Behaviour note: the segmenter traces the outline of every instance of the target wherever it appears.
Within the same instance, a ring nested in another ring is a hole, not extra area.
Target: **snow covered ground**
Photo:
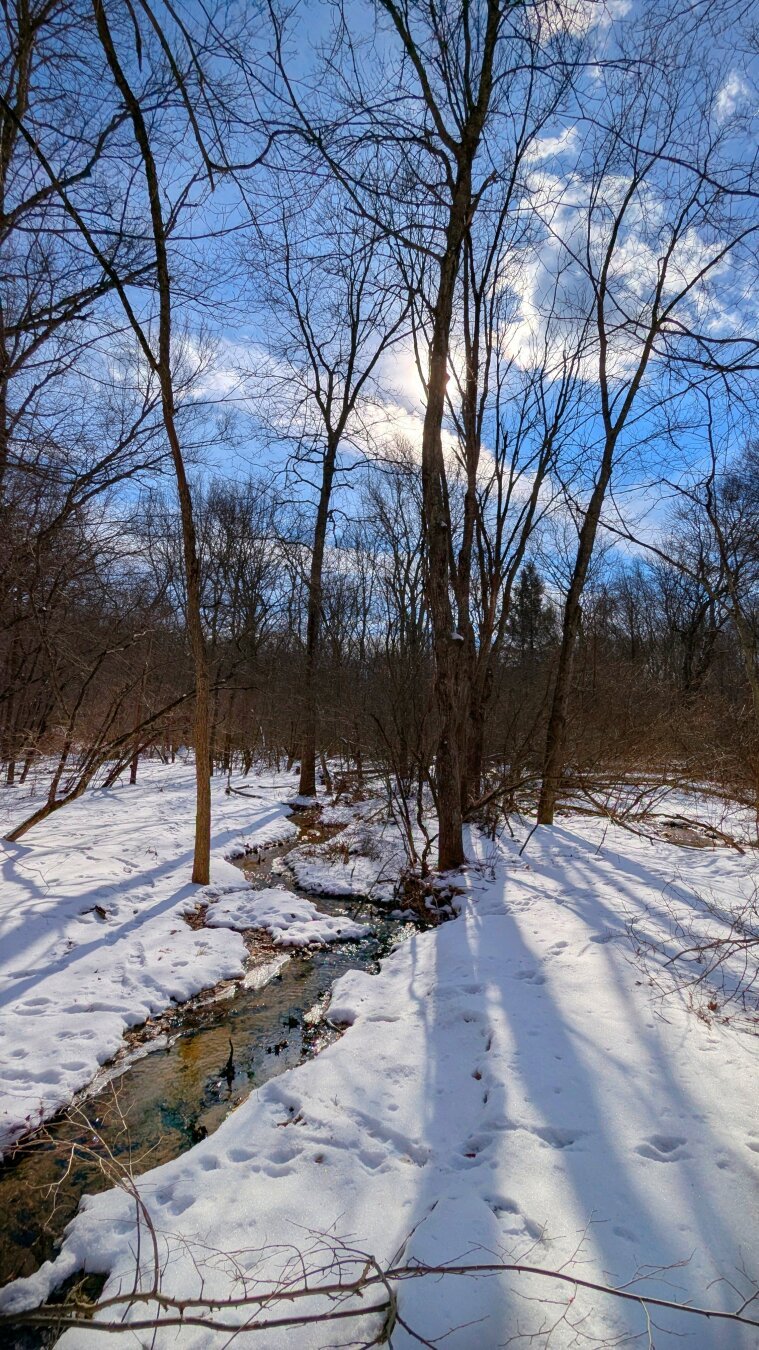
[[[318,894],[340,897],[367,896],[377,903],[392,903],[395,897],[397,881],[407,862],[400,833],[393,819],[389,817],[384,803],[371,796],[349,805],[343,802],[323,806],[322,817],[323,824],[341,826],[339,838],[314,846],[302,846],[288,854],[287,865],[302,889]]]
[[[190,766],[142,764],[138,785],[95,791],[60,811],[15,844],[0,839],[0,1154],[14,1137],[64,1106],[120,1048],[125,1029],[225,978],[242,974],[246,948],[235,924],[193,931],[183,917],[230,888],[240,890],[240,872],[224,859],[251,847],[291,837],[295,830],[284,802],[294,785],[293,777],[271,775],[255,780],[256,798],[224,794],[224,779],[214,779],[212,857],[212,886],[203,889],[190,883],[193,818],[194,771]],[[0,791],[0,835],[34,809],[28,788]]]
[[[349,1030],[318,1057],[255,1091],[214,1134],[178,1159],[138,1178],[139,1191],[156,1231],[162,1291],[180,1298],[238,1296],[295,1279],[343,1242],[385,1263],[521,1262],[668,1299],[733,1309],[757,1287],[756,1192],[759,1134],[755,1073],[757,1040],[735,1025],[695,1015],[686,998],[664,997],[675,915],[734,907],[756,884],[756,855],[718,847],[700,850],[644,839],[601,820],[575,815],[527,837],[528,827],[493,844],[472,836],[461,916],[436,930],[416,934],[386,959],[378,975],[350,972],[335,988],[329,1015]],[[759,1344],[755,1330],[654,1310],[650,1334],[643,1308],[521,1274],[476,1279],[427,1277],[398,1284],[401,1322],[447,1350],[483,1350],[503,1346],[686,1345],[698,1350],[746,1350]],[[56,1263],[6,1291],[4,1306],[31,1306],[66,1276],[82,1268],[109,1273],[104,1298],[135,1287],[135,1201],[117,1190],[84,1202]],[[355,1321],[237,1334],[234,1345],[302,1348],[363,1343],[382,1323],[377,1314]],[[79,816],[90,871],[69,877],[64,903],[73,915],[79,886],[91,903],[94,869],[117,866],[95,824],[100,805],[82,802]],[[230,1334],[186,1326],[136,1343],[204,1350],[228,1344]],[[72,1329],[60,1341],[64,1350],[114,1345],[112,1334]],[[176,880],[152,898],[162,925],[188,896]],[[34,900],[32,868],[61,866],[48,830],[22,882]],[[227,850],[249,802],[218,828],[216,852]],[[131,808],[132,829],[148,838],[148,819],[160,796],[157,787],[151,805]],[[628,926],[644,929],[653,946],[644,963],[635,953]],[[35,983],[23,991],[28,1027],[41,1012]],[[154,1256],[143,1232],[142,1288],[150,1289]],[[399,1321],[391,1337],[396,1350],[420,1344]],[[278,829],[283,818],[272,808],[256,829]],[[32,949],[39,966],[51,945],[38,936]],[[263,1318],[292,1313],[293,1304],[265,1308]],[[162,928],[167,960],[176,934]],[[168,786],[166,821],[176,819]],[[158,1003],[170,987],[158,977]],[[137,872],[134,892],[150,883]],[[50,1011],[47,1034],[60,1025]],[[149,1303],[128,1314],[145,1317]]]
[[[213,928],[230,928],[242,931],[254,929],[269,933],[276,945],[287,947],[306,947],[334,940],[356,940],[371,932],[370,925],[357,923],[343,916],[331,916],[320,913],[315,905],[283,888],[273,887],[260,891],[248,890],[235,890],[221,895],[210,907],[206,917],[206,925]]]

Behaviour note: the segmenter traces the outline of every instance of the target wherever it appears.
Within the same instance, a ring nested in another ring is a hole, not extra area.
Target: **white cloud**
[[[738,71],[731,71],[717,95],[715,107],[718,118],[723,120],[733,115],[741,103],[747,99],[750,93],[750,88]]]
[[[595,30],[608,28],[614,21],[625,17],[632,7],[632,0],[558,0],[553,0],[541,16],[549,31],[565,31],[578,36],[584,36]]]
[[[577,128],[573,126],[565,129],[557,135],[540,137],[536,139],[530,148],[526,159],[531,162],[540,162],[574,149],[577,139]]]
[[[503,351],[525,370],[546,364],[559,369],[565,356],[573,351],[583,322],[593,307],[593,290],[587,274],[586,260],[588,253],[597,276],[610,238],[610,229],[630,184],[623,175],[609,176],[593,201],[591,221],[588,225],[589,187],[577,176],[562,178],[541,167],[534,170],[529,185],[534,207],[546,226],[541,244],[526,248],[507,284],[516,301],[513,320],[502,328]],[[662,192],[643,183],[625,208],[623,225],[616,240],[610,269],[606,313],[609,343],[607,367],[612,375],[624,380],[638,364],[643,334],[647,331],[673,212]],[[668,259],[664,293],[666,300],[691,287],[677,312],[698,328],[715,333],[734,333],[736,265],[728,256],[709,267],[720,251],[720,243],[694,227],[683,231]],[[593,383],[598,377],[596,351],[591,343],[581,362],[582,379]]]

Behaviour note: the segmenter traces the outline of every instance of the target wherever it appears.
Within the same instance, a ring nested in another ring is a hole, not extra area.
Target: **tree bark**
[[[306,648],[305,659],[299,795],[310,798],[316,795],[316,753],[318,710],[316,704],[316,680],[321,619],[324,556],[330,503],[338,445],[337,439],[328,441],[322,468],[322,480],[315,522],[308,591]]]

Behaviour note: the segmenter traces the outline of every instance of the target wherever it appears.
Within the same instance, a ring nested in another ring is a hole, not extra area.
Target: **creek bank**
[[[233,859],[254,890],[280,886],[317,903],[321,913],[372,925],[360,939],[284,951],[263,932],[244,932],[249,957],[243,977],[225,980],[128,1032],[124,1048],[77,1097],[70,1108],[19,1144],[0,1166],[0,1211],[4,1216],[0,1246],[0,1283],[30,1274],[54,1255],[82,1196],[111,1187],[125,1170],[135,1175],[177,1156],[214,1131],[254,1088],[318,1053],[341,1033],[325,1017],[333,983],[349,969],[376,970],[381,957],[415,926],[362,899],[304,896],[284,867],[285,854],[302,843],[317,844],[339,832],[341,825],[320,826],[315,812],[297,812],[298,837]],[[208,910],[204,905],[188,914],[193,927],[203,927]]]

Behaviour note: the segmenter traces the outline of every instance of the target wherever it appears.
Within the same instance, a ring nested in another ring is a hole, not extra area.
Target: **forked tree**
[[[452,584],[452,536],[449,503],[450,487],[443,438],[459,276],[467,237],[489,191],[509,181],[519,134],[534,121],[533,92],[540,86],[536,107],[546,108],[546,91],[563,87],[578,46],[560,5],[550,17],[543,6],[490,0],[441,10],[430,0],[412,6],[378,0],[378,11],[386,20],[374,49],[343,24],[310,93],[290,78],[280,31],[276,49],[283,98],[295,115],[299,137],[337,178],[357,212],[394,242],[399,270],[423,314],[425,403],[421,436],[421,460],[426,599],[432,633],[437,721],[434,786],[438,817],[438,865],[444,871],[464,863],[462,804],[462,730],[467,663],[465,639],[459,630]]]

